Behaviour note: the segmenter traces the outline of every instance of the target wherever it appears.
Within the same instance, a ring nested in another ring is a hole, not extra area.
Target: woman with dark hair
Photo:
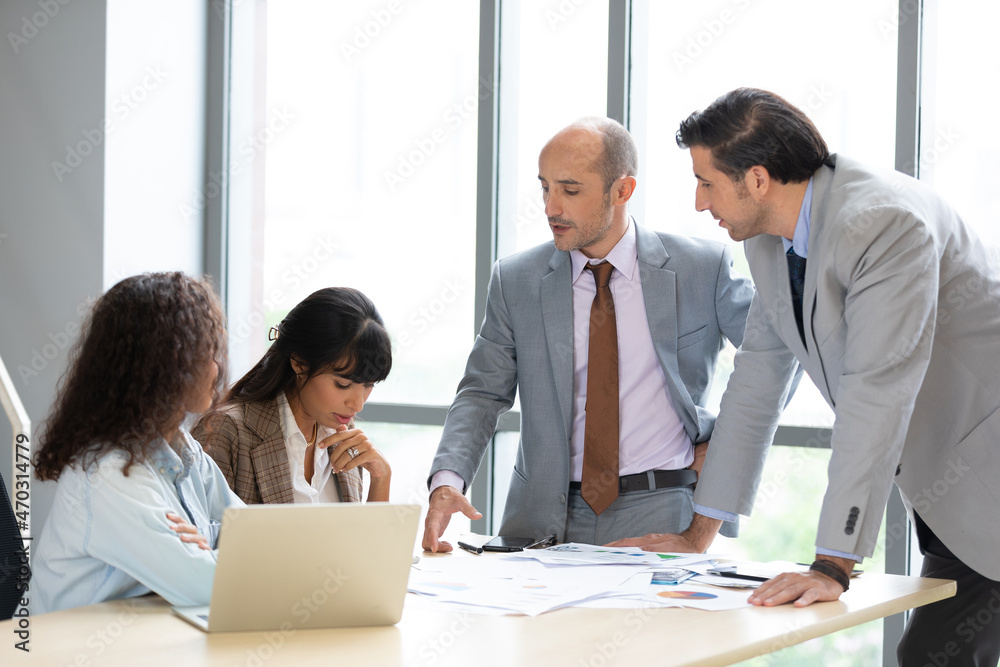
[[[226,383],[226,337],[220,305],[210,287],[179,272],[137,275],[120,281],[97,301],[77,343],[52,412],[41,435],[33,463],[38,479],[58,481],[51,511],[39,539],[32,580],[34,611],[40,613],[156,592],[175,605],[208,605],[215,568],[214,548],[224,508],[244,505],[229,489],[219,469],[182,426],[188,415],[210,409]]]
[[[217,463],[236,494],[248,504],[287,503],[361,502],[363,467],[371,477],[368,501],[388,501],[391,470],[387,461],[353,422],[377,382],[384,380],[391,370],[391,343],[382,319],[372,302],[360,291],[349,288],[324,288],[310,295],[290,311],[283,321],[271,330],[272,345],[258,363],[232,387],[223,406],[204,416],[191,432]]]

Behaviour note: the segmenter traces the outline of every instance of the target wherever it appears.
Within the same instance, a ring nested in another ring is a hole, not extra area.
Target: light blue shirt
[[[781,237],[786,254],[790,247],[794,247],[795,252],[799,257],[807,258],[808,254],[808,248],[810,227],[811,209],[813,194],[813,178],[810,178],[801,205],[793,235],[792,241]]]
[[[105,454],[84,471],[78,466],[65,468],[58,481],[52,509],[41,533],[33,565],[31,605],[33,613],[43,613],[155,592],[174,605],[209,605],[216,563],[216,552],[200,549],[197,545],[182,542],[165,516],[172,511],[197,527],[215,549],[223,510],[230,505],[245,505],[229,488],[219,468],[183,428],[170,446],[163,439],[148,462],[132,464],[126,477],[121,468],[127,457],[121,450]]]
[[[812,201],[813,195],[813,178],[810,177],[800,208],[792,240],[781,237],[785,252],[792,247],[798,256],[804,258],[808,258],[808,251]],[[711,518],[727,521],[733,521],[737,520],[737,514],[703,506],[696,503],[692,505],[695,512]],[[823,548],[817,546],[816,553],[824,555],[853,559],[859,562],[863,559],[853,554]]]

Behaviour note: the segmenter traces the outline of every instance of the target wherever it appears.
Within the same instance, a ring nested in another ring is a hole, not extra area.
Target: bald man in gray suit
[[[614,120],[599,118],[580,121],[553,136],[539,156],[539,177],[553,241],[497,261],[489,284],[486,315],[447,420],[431,473],[431,497],[422,545],[429,550],[450,550],[452,545],[439,540],[453,512],[460,511],[473,519],[480,516],[462,494],[473,478],[501,415],[520,393],[521,435],[500,534],[535,538],[554,533],[560,541],[600,543],[653,531],[681,530],[692,520],[691,492],[715,418],[705,407],[717,358],[726,338],[739,346],[753,290],[748,280],[732,271],[731,253],[723,244],[646,230],[629,217],[626,206],[636,186],[636,149],[630,134]],[[584,500],[585,434],[587,421],[603,415],[590,413],[588,346],[596,279],[586,268],[599,265],[603,259],[613,265],[610,282],[617,328],[620,427],[616,470],[607,477],[617,496],[606,509]]]

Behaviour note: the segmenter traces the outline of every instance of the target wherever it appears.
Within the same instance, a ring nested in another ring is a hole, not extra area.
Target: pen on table
[[[483,548],[471,545],[461,541],[458,541],[458,546],[466,551],[480,556],[483,552]]]
[[[769,577],[760,576],[738,573],[734,571],[708,571],[708,574],[724,577],[754,581],[763,582],[768,581]]]
[[[556,534],[550,534],[546,536],[538,539],[523,548],[526,549],[530,549],[542,546],[549,546],[554,544],[556,538]]]

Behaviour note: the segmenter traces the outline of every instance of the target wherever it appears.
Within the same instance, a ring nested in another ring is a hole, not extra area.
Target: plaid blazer
[[[204,415],[190,432],[218,465],[234,492],[247,504],[294,503],[290,468],[276,400],[259,403],[233,404]],[[352,470],[335,474],[334,479],[342,502],[361,502],[362,482],[360,467]]]

